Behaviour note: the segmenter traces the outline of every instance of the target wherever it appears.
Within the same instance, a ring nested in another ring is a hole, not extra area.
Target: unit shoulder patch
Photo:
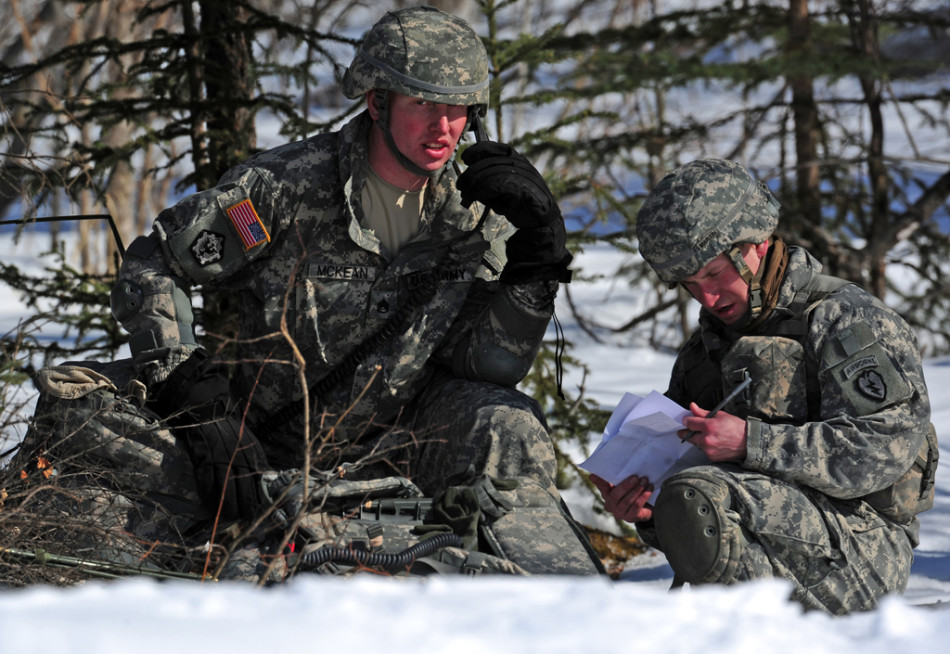
[[[856,382],[858,391],[865,396],[873,400],[882,401],[887,397],[887,387],[882,376],[874,370],[866,370],[857,377]]]
[[[190,247],[191,252],[198,264],[203,267],[220,261],[223,257],[225,238],[223,235],[207,230],[202,230],[192,243]]]

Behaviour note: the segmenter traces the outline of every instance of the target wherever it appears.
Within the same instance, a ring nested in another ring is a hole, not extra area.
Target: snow
[[[876,612],[843,618],[803,613],[785,600],[787,588],[778,582],[761,582],[733,589],[711,588],[671,594],[634,583],[615,583],[602,579],[532,578],[436,579],[409,581],[364,577],[351,580],[304,578],[278,589],[262,590],[239,584],[198,585],[181,582],[162,584],[137,580],[66,590],[37,589],[0,596],[0,627],[4,651],[17,651],[41,641],[46,651],[81,653],[252,652],[299,651],[306,646],[325,651],[444,652],[461,653],[509,652],[554,654],[637,649],[652,652],[810,652],[815,654],[860,651],[871,654],[930,645],[947,633],[946,612],[912,607],[900,600],[886,600]]]
[[[786,600],[790,588],[782,581],[764,581],[729,587],[707,587],[668,592],[673,574],[661,554],[652,551],[635,558],[617,581],[601,578],[539,577],[450,577],[404,580],[368,575],[350,579],[301,576],[280,587],[263,589],[236,582],[204,583],[139,579],[90,583],[67,589],[45,587],[0,591],[0,654],[41,648],[60,653],[254,653],[316,649],[323,651],[572,653],[639,650],[653,654],[779,652],[891,654],[894,650],[925,651],[944,647],[950,636],[950,478],[946,463],[938,470],[935,509],[922,515],[921,540],[905,595],[886,598],[875,611],[839,618],[806,612]],[[568,370],[564,386],[573,393],[583,381],[587,395],[611,410],[625,391],[642,395],[665,386],[673,356],[643,347],[637,334],[604,336],[600,344],[575,327],[563,298],[558,313],[573,344],[572,355],[588,365],[586,380],[580,370]],[[575,261],[585,272],[600,271],[605,277],[593,282],[577,281],[570,286],[574,303],[592,311],[609,324],[625,315],[623,307],[637,301],[636,293],[611,277],[623,255],[599,246],[580,254]],[[950,437],[950,360],[927,360],[925,370],[933,405],[933,419],[945,445]],[[10,289],[0,286],[0,335],[12,329],[25,315]],[[593,519],[580,493],[565,494],[580,519]],[[6,255],[21,266],[29,260],[22,248]]]

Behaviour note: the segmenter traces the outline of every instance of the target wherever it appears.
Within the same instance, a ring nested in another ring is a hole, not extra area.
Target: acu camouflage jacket
[[[556,281],[504,286],[497,281],[505,262],[504,241],[514,230],[509,222],[477,205],[464,209],[455,186],[457,172],[450,163],[427,187],[421,231],[393,257],[361,223],[360,195],[367,173],[367,135],[372,123],[365,111],[336,133],[316,136],[262,153],[225,174],[217,187],[188,197],[161,214],[153,227],[160,246],[128,257],[120,274],[142,286],[145,298],[142,312],[122,324],[138,339],[187,354],[192,308],[181,301],[182,293],[195,285],[235,288],[239,295],[241,340],[236,383],[249,403],[252,425],[303,394],[291,346],[280,330],[284,315],[290,336],[306,363],[306,378],[311,384],[326,377],[357,348],[365,348],[357,369],[321,396],[317,406],[346,407],[360,397],[348,418],[355,425],[361,418],[390,421],[437,371],[513,387],[530,370],[553,310]],[[389,339],[373,337],[390,320]]]
[[[667,395],[685,407],[692,400],[704,408],[711,408],[748,373],[753,383],[725,410],[748,420],[747,455],[742,467],[809,487],[837,500],[859,499],[891,486],[912,466],[930,431],[930,406],[916,339],[902,318],[855,284],[841,285],[802,314],[800,303],[810,294],[803,291],[822,266],[803,249],[792,248],[777,307],[767,321],[750,333],[732,331],[703,311],[698,329],[683,348],[676,361]]]

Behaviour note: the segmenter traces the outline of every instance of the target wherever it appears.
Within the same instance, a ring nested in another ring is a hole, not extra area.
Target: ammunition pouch
[[[806,389],[807,376],[803,348],[799,342],[788,338],[772,336],[746,336],[737,340],[724,356],[721,364],[723,389],[726,393],[747,378],[751,378],[751,384],[725,408],[728,412],[748,417],[755,417],[768,422],[804,422],[808,416]]]
[[[893,485],[861,498],[882,515],[895,522],[903,524],[910,522],[915,515],[933,507],[935,492],[935,477],[939,455],[938,443],[935,429],[932,423],[913,464]]]

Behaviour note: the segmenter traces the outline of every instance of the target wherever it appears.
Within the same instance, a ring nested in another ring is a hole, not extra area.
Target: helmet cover
[[[383,89],[441,104],[458,105],[479,105],[482,112],[487,108],[489,97],[488,56],[482,41],[468,23],[457,17],[428,6],[422,6],[387,12],[368,32],[344,77],[342,87],[345,97],[355,99],[374,89]]]
[[[777,225],[780,205],[764,184],[757,182],[740,164],[720,159],[704,159],[685,164],[665,176],[650,193],[638,213],[636,228],[640,253],[663,282],[674,284],[692,275],[737,243],[758,244],[770,239]]]

